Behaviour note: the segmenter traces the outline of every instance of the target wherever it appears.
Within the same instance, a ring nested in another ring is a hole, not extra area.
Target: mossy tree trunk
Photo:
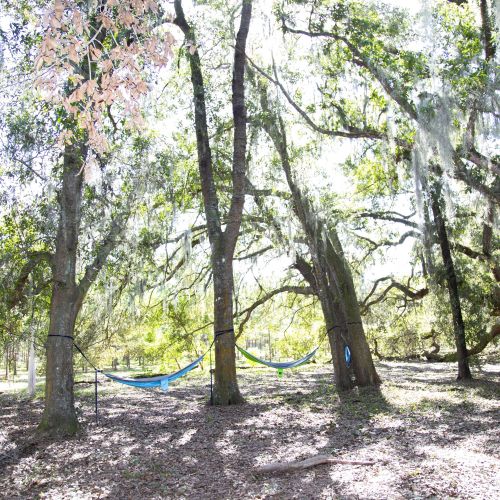
[[[292,197],[294,211],[302,225],[313,261],[320,298],[323,310],[330,334],[330,342],[332,349],[332,357],[336,371],[336,382],[339,389],[348,389],[352,387],[351,370],[346,367],[343,354],[345,345],[349,345],[352,355],[352,371],[357,385],[367,386],[380,384],[380,379],[376,371],[363,328],[359,306],[350,268],[344,256],[342,247],[335,228],[329,227],[315,212],[309,200],[298,186],[293,178],[291,161],[289,155],[285,127],[281,117],[270,108],[265,89],[260,88],[261,104],[266,115],[263,120],[262,125],[274,144],[279,156]]]
[[[316,250],[312,250],[314,265],[308,264],[301,256],[297,256],[295,266],[310,285],[319,299],[321,305],[329,343],[332,355],[332,363],[334,368],[335,384],[339,390],[350,390],[354,385],[354,380],[352,368],[347,366],[344,359],[344,349],[347,344],[347,338],[348,332],[344,313],[338,299],[338,294],[334,293],[334,285],[330,286],[325,268],[324,255],[323,251],[323,259],[320,258],[321,253]],[[323,246],[322,242],[318,242],[320,247]]]
[[[471,380],[472,376],[469,365],[466,343],[465,330],[460,300],[460,296],[457,277],[450,247],[445,218],[442,209],[442,205],[441,186],[439,180],[434,180],[430,189],[431,205],[437,234],[442,256],[445,271],[447,287],[450,300],[450,304],[453,321],[454,335],[457,355],[458,367],[458,380]]]
[[[342,306],[348,332],[347,337],[352,354],[352,365],[357,385],[364,386],[371,386],[380,384],[380,379],[375,368],[364,330],[359,304],[350,267],[345,258],[342,246],[335,228],[330,228],[325,237],[325,242],[327,249],[327,258],[337,290],[337,295]]]
[[[45,407],[39,429],[52,435],[70,435],[76,432],[78,424],[74,406],[73,385],[73,359],[72,355],[74,326],[78,312],[79,292],[76,280],[76,274],[78,239],[80,226],[83,182],[82,167],[86,154],[86,147],[67,145],[64,152],[62,180],[62,188],[59,194],[60,211],[56,241],[56,249],[53,261],[53,280],[50,313],[49,335],[47,341],[47,355],[45,397]]]
[[[252,1],[243,0],[240,25],[235,42],[232,88],[232,104],[234,128],[232,170],[232,185],[231,202],[227,216],[226,230],[222,229],[221,217],[216,185],[215,185],[207,118],[205,90],[201,64],[194,31],[185,18],[181,0],[174,0],[176,16],[175,23],[182,31],[191,47],[187,54],[190,65],[193,91],[198,160],[204,206],[209,238],[212,250],[211,260],[214,280],[214,327],[215,349],[215,384],[212,404],[221,405],[237,404],[243,401],[236,379],[233,313],[233,257],[241,225],[245,191],[247,132],[246,128],[247,117],[244,92],[246,53],[246,43],[252,11]]]

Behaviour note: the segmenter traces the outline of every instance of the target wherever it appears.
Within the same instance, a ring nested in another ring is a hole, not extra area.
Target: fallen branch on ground
[[[373,461],[365,461],[349,460],[337,459],[327,455],[317,455],[301,461],[289,462],[275,462],[254,468],[254,473],[290,472],[288,471],[300,470],[323,464],[338,464],[361,465],[368,466],[377,464]]]

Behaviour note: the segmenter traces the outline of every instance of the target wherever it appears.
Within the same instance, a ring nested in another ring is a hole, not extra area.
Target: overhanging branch
[[[289,285],[286,285],[271,291],[262,296],[262,297],[253,303],[252,305],[240,312],[239,316],[244,316],[243,320],[239,323],[238,332],[236,336],[236,340],[240,337],[243,332],[245,324],[249,321],[254,310],[265,303],[270,300],[277,295],[284,293],[294,293],[300,295],[314,295],[313,287],[305,287]]]
[[[50,252],[45,251],[41,252],[33,252],[28,255],[28,260],[22,268],[15,285],[13,293],[8,302],[9,309],[14,307],[23,300],[23,294],[28,278],[33,271],[40,263],[45,262],[51,267],[52,276],[54,272],[54,264],[53,260],[54,256]]]

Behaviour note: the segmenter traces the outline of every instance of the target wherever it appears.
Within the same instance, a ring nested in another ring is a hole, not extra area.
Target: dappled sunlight
[[[26,405],[11,399],[4,405],[6,426],[0,435],[6,453],[4,474],[31,478],[26,481],[17,480],[6,490],[29,496],[37,492],[57,492],[68,481],[73,485],[66,498],[74,494],[97,496],[99,491],[116,498],[139,490],[144,496],[224,497],[228,494],[250,497],[266,495],[287,496],[290,492],[307,497],[312,488],[320,497],[329,498],[338,496],[392,498],[417,495],[419,490],[433,494],[474,496],[474,474],[481,482],[485,499],[498,485],[495,472],[500,466],[498,456],[499,398],[493,398],[498,380],[465,385],[458,390],[452,378],[454,366],[442,365],[439,370],[431,369],[433,384],[412,381],[412,368],[395,362],[392,367],[380,370],[385,381],[380,391],[362,388],[340,395],[332,388],[330,367],[308,367],[278,379],[272,371],[247,369],[239,381],[248,403],[223,408],[207,406],[209,388],[203,378],[195,378],[167,393],[124,388],[101,391],[99,425],[94,424],[92,398],[81,400],[84,427],[78,438],[63,443],[34,441],[30,449],[19,445],[20,437],[34,428],[39,408],[38,404]],[[342,464],[325,465],[300,472],[265,477],[252,474],[254,467],[274,462],[299,460],[323,453],[344,460],[376,461],[374,466]],[[22,421],[12,418],[12,409],[24,410]],[[426,375],[418,363],[418,374]],[[444,469],[449,479],[441,478]]]
[[[182,446],[190,442],[193,436],[197,431],[196,429],[190,429],[186,431],[185,431],[180,438],[181,439],[178,439],[176,443],[178,446]]]
[[[500,13],[495,0],[203,0],[3,0],[0,4],[0,495],[8,499],[103,499],[324,500],[472,498],[498,500],[500,485],[500,256],[498,244],[500,189],[498,70]]]

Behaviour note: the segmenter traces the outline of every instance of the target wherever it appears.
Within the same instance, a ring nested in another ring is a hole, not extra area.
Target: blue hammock
[[[250,360],[279,370],[298,367],[308,362],[316,353],[319,348],[319,346],[302,358],[298,360],[289,362],[273,362],[260,359],[250,353],[237,345],[236,346],[239,351],[240,351],[243,356]]]
[[[183,376],[198,366],[206,354],[204,354],[184,368],[169,375],[162,375],[153,377],[135,378],[137,379],[129,378],[124,378],[108,373],[102,373],[107,377],[115,381],[129,386],[141,388],[148,388],[159,387],[164,391],[168,391],[169,383]]]

